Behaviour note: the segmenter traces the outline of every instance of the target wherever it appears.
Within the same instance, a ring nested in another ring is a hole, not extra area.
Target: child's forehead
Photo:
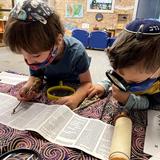
[[[147,70],[145,69],[143,61],[141,61],[133,65],[121,68],[119,68],[116,70],[122,74],[132,74],[136,75],[143,74],[152,74],[154,71],[153,72],[149,70]]]
[[[140,60],[140,61],[134,63],[126,66],[124,64],[124,68],[123,66],[115,69],[118,71],[122,71],[121,72],[125,71],[136,72],[141,73],[146,72],[144,65],[145,66],[144,60]]]
[[[116,72],[120,73],[122,75],[131,74],[129,75],[136,74],[142,74],[147,72],[143,69],[138,68],[140,69],[137,68],[139,67],[133,66],[130,67],[126,67],[118,69],[116,69]]]
[[[150,78],[148,77],[152,76],[153,73],[149,72],[147,74],[145,70],[140,70],[139,68],[139,70],[135,67],[127,67],[125,68],[117,69],[116,72],[127,81],[138,82],[143,81],[145,79]]]

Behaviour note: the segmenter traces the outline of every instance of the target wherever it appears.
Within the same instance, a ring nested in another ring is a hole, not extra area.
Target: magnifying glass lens
[[[38,160],[38,157],[37,156],[33,154],[28,154],[30,153],[26,154],[28,153],[14,153],[7,155],[0,160]]]
[[[14,149],[16,150],[12,150],[4,153],[5,154],[0,155],[0,160],[42,160],[42,159],[39,153],[31,149]]]
[[[111,80],[112,78],[112,83],[114,84],[121,89],[125,91],[126,91],[126,89],[124,85],[115,77],[110,74],[109,75]]]
[[[125,80],[113,70],[108,70],[106,73],[106,75],[111,82],[112,83],[116,86],[121,90],[125,92],[129,89],[129,86]]]

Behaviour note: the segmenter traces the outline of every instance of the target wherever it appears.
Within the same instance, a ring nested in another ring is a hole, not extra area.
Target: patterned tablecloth
[[[37,134],[33,134],[32,132],[28,131],[20,131],[9,127],[2,124],[0,124],[0,154],[4,153],[4,152],[19,148],[31,148],[39,152],[43,158],[45,160],[97,160],[97,158],[95,158],[83,152],[80,152],[80,150],[68,148],[49,142],[41,137]],[[146,125],[146,120],[147,112],[145,111],[135,111],[135,110],[130,113],[133,122],[132,143],[132,147],[131,160],[148,160],[151,156],[144,153],[143,154],[144,141]],[[101,118],[104,122],[112,124],[113,122],[114,117],[117,113],[117,105],[116,101],[111,97],[113,96],[108,96],[82,110],[78,111],[77,113],[85,117],[100,119],[101,116]],[[17,92],[21,86],[22,85],[13,86],[4,84],[0,84],[0,92],[8,93],[9,94],[14,96]],[[44,92],[41,92],[35,100],[35,101],[45,103],[49,103],[45,96]],[[107,100],[107,103],[106,108],[102,107],[104,103],[106,103]],[[102,113],[103,111],[103,115],[102,117]]]

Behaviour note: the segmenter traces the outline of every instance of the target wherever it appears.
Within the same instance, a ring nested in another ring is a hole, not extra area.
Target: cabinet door
[[[3,36],[5,25],[5,21],[0,21],[0,46],[1,46],[3,38]]]
[[[2,21],[0,21],[0,33],[3,33],[4,31],[4,22]]]

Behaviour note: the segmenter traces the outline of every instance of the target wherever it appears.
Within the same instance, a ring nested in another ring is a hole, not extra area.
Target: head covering
[[[52,15],[53,11],[48,7],[48,5],[40,0],[21,0],[23,1],[19,1],[11,11],[10,16],[16,19],[29,22],[36,21],[38,21],[44,24],[48,23],[47,22],[48,17],[51,15]]]
[[[136,38],[138,39],[142,39],[146,36],[151,36],[149,35],[153,36],[156,35],[160,35],[160,21],[152,19],[138,19],[140,20],[135,20],[130,23],[126,26],[124,30],[128,31],[126,32],[134,33],[136,34]]]

